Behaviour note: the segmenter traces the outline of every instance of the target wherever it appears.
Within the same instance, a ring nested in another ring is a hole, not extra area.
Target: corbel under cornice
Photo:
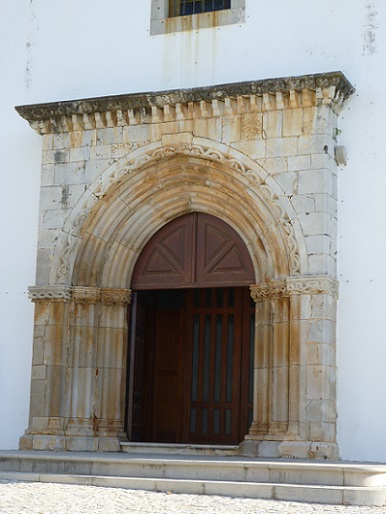
[[[177,90],[138,93],[23,106],[16,107],[16,111],[29,122],[32,128],[42,135],[52,133],[115,127],[122,126],[165,122],[169,121],[237,114],[323,105],[329,105],[338,112],[344,100],[354,92],[353,87],[341,71],[292,77],[279,78]]]

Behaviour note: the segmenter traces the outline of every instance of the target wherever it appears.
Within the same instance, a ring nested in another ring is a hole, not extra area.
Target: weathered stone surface
[[[335,331],[337,287],[336,278],[336,165],[333,154],[336,119],[341,101],[354,90],[341,73],[323,74],[185,90],[128,95],[23,107],[17,109],[43,137],[43,153],[40,230],[38,247],[37,286],[30,287],[30,297],[35,303],[35,333],[30,428],[21,445],[42,449],[92,450],[115,451],[123,432],[126,380],[127,326],[126,309],[131,300],[130,279],[136,261],[148,239],[167,222],[192,210],[211,214],[224,220],[240,234],[250,253],[255,271],[255,284],[250,287],[256,310],[254,419],[243,450],[267,457],[282,455],[310,458],[335,455],[330,446],[311,447],[311,441],[335,443]],[[287,437],[297,441],[291,446],[278,446]],[[60,421],[45,425],[46,418]]]

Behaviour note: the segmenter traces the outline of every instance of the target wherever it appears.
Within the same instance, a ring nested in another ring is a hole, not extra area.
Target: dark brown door
[[[245,243],[233,228],[223,221],[209,214],[193,212],[174,219],[153,236],[143,249],[133,270],[132,289],[137,291],[137,321],[131,322],[137,329],[132,332],[129,370],[138,377],[127,377],[133,393],[129,393],[129,436],[132,422],[132,435],[143,441],[237,444],[247,432],[252,417],[253,368],[253,321],[254,311],[247,286],[254,282],[254,271],[252,261]]]
[[[145,355],[143,366],[142,405],[135,410],[142,413],[142,433],[138,440],[158,442],[216,444],[238,444],[247,432],[252,418],[253,330],[254,309],[247,288],[236,288],[230,287],[181,290],[145,291],[138,293],[142,305],[146,305],[146,329],[144,351],[139,353]]]

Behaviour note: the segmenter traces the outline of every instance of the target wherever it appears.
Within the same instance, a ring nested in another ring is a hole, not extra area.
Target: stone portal
[[[126,314],[131,299],[133,269],[148,241],[166,224],[187,213],[201,213],[219,218],[234,230],[247,249],[255,277],[249,285],[255,305],[255,325],[252,423],[241,446],[243,452],[259,456],[336,458],[335,323],[337,294],[336,269],[336,165],[334,157],[339,109],[353,89],[340,72],[177,91],[110,97],[16,108],[43,137],[41,206],[36,285],[30,288],[30,297],[35,303],[35,327],[29,428],[21,439],[21,448],[69,450],[119,450],[119,442],[126,437],[124,427],[128,328]]]

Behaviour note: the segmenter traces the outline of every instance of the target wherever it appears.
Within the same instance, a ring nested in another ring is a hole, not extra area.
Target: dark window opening
[[[182,16],[216,11],[223,10],[231,8],[231,0],[171,0],[170,5],[170,17],[178,16]]]

